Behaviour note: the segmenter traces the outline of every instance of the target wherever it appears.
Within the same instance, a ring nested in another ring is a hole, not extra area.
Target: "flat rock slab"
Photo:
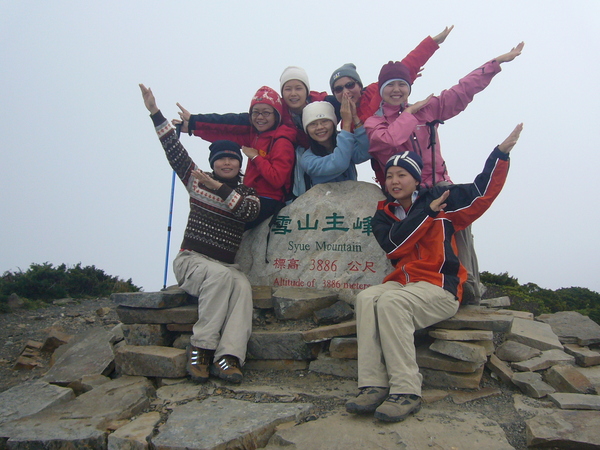
[[[311,361],[309,366],[309,370],[314,372],[348,378],[356,378],[358,375],[358,361],[355,360],[332,358],[324,354],[320,354],[317,360]]]
[[[356,380],[337,379],[328,379],[317,378],[317,375],[309,373],[305,376],[299,377],[294,381],[289,381],[284,384],[275,384],[269,385],[248,383],[245,379],[240,386],[228,384],[226,388],[238,394],[243,394],[252,393],[260,395],[264,394],[280,398],[296,397],[300,395],[324,398],[332,398],[349,399],[355,397],[358,391]]]
[[[550,414],[540,415],[526,421],[527,431],[527,443],[528,447],[543,447],[577,449],[600,449],[600,414],[595,411],[557,411]]]
[[[524,393],[534,398],[541,398],[551,393],[555,393],[555,389],[551,386],[542,381],[542,377],[540,374],[533,372],[519,372],[514,374],[511,380]]]
[[[286,422],[298,422],[308,415],[312,408],[311,404],[252,403],[233,399],[219,398],[206,400],[201,402],[195,401],[174,408],[167,421],[160,429],[158,435],[152,438],[152,443],[157,450],[171,450],[187,448],[199,450],[203,449],[228,448],[258,448],[264,446],[274,432],[277,425]]]
[[[563,349],[563,347],[557,336],[549,325],[545,323],[527,320],[525,319],[515,318],[506,337],[508,340],[512,340],[540,350]]]
[[[595,366],[586,368],[580,367],[576,367],[577,370],[589,379],[591,383],[592,383],[600,393],[600,366]]]
[[[169,346],[173,342],[173,338],[170,333],[165,324],[122,324],[122,330],[125,341],[129,345],[149,346],[153,345],[160,346]]]
[[[134,308],[146,308],[159,309],[172,308],[184,305],[187,301],[188,297],[187,293],[181,289],[174,289],[166,291],[154,292],[114,293],[110,297],[113,302],[119,306],[122,306]]]
[[[168,378],[180,378],[186,376],[186,368],[187,358],[185,350],[170,347],[154,346],[141,346],[123,345],[117,349],[116,356],[116,364],[120,373],[133,376],[138,376]]]
[[[163,309],[139,308],[135,308],[119,306],[115,309],[119,320],[125,324],[195,324],[198,318],[198,309],[197,305],[185,305],[179,307]]]
[[[530,312],[524,311],[508,310],[500,309],[502,310],[497,310],[497,313],[502,314],[508,315],[528,320],[534,320],[534,314]]]
[[[65,386],[72,382],[80,380],[83,376],[90,375],[107,375],[113,370],[114,364],[114,356],[112,342],[114,339],[114,335],[102,328],[97,327],[81,334],[77,335],[67,344],[60,347],[61,352],[61,356],[57,358],[54,364],[42,379],[44,381]]]
[[[478,389],[483,373],[483,365],[473,373],[456,373],[424,368],[420,366],[419,371],[422,374],[425,385],[429,387],[468,389]]]
[[[256,331],[251,334],[248,344],[247,355],[247,359],[270,360],[308,360],[313,359],[317,356],[312,352],[316,349],[314,344],[309,344],[304,340],[301,332],[295,331],[285,331],[281,332],[269,331]]]
[[[511,305],[511,302],[510,297],[506,296],[501,296],[503,297],[499,297],[490,299],[483,299],[480,301],[480,305],[493,308],[507,307]]]
[[[331,357],[335,358],[358,359],[357,337],[351,337],[343,338],[337,337],[339,338],[333,338],[330,343],[329,349]]]
[[[429,349],[436,352],[464,361],[480,364],[484,364],[487,360],[487,354],[486,349],[482,346],[468,342],[458,341],[449,341],[437,339],[430,345]]]
[[[595,322],[588,317],[574,311],[563,311],[558,313],[541,315],[536,319],[550,325],[555,334],[559,337],[560,341],[564,343],[573,343],[584,346],[593,344],[600,343],[600,325]]]
[[[569,393],[554,393],[548,395],[548,398],[561,409],[590,410],[600,410],[600,396],[596,395]]]
[[[557,364],[570,364],[574,363],[575,359],[574,357],[560,350],[553,349],[551,350],[542,351],[541,355],[526,361],[512,363],[512,367],[520,371],[537,371],[544,370]]]
[[[586,377],[576,368],[570,365],[556,365],[549,369],[545,374],[545,381],[554,387],[558,392],[580,394],[596,394],[596,389],[590,380]]]
[[[339,301],[328,307],[314,312],[314,318],[315,322],[321,325],[339,323],[350,320],[354,318],[354,311],[347,302],[340,300]]]
[[[465,341],[474,341],[493,340],[493,332],[486,330],[463,330],[439,329],[435,329],[429,330],[428,335],[434,338],[444,340]]]
[[[301,319],[312,317],[314,312],[329,307],[338,301],[338,293],[325,290],[304,288],[284,287],[276,290],[273,294],[273,299],[274,311],[277,318],[282,320]]]
[[[569,354],[575,356],[575,360],[577,365],[584,367],[588,367],[598,365],[600,365],[600,352],[592,350],[587,347],[576,344],[564,344],[564,351]]]
[[[330,450],[366,449],[386,449],[421,450],[429,448],[436,449],[461,449],[474,448],[498,450],[514,448],[508,443],[504,432],[498,424],[477,413],[465,412],[446,414],[435,411],[437,405],[424,405],[417,417],[411,416],[403,422],[395,423],[384,423],[374,420],[372,416],[358,416],[339,413],[314,421],[307,422],[295,427],[288,428],[276,432],[265,448],[271,450],[288,448]]]
[[[469,329],[488,330],[499,332],[506,332],[510,327],[513,320],[513,316],[499,313],[492,309],[481,307],[462,306],[453,317],[437,324],[437,328],[460,329],[465,328]]]
[[[141,415],[134,420],[120,428],[108,436],[108,450],[146,450],[149,448],[148,443],[153,434],[155,425],[160,421],[160,412],[150,412]]]
[[[494,397],[502,395],[502,392],[499,388],[488,387],[472,392],[460,392],[462,391],[452,393],[452,399],[455,404],[463,404],[472,401],[484,398],[490,397]]]
[[[54,385],[38,380],[36,381],[28,381],[0,393],[0,425],[10,421],[19,419],[28,416],[69,401],[75,399],[75,394],[72,389]]]
[[[486,366],[492,372],[500,378],[504,383],[510,383],[514,374],[514,373],[508,364],[501,360],[494,354],[490,356],[490,357]]]
[[[202,390],[202,385],[186,381],[184,382],[172,385],[163,386],[157,389],[156,394],[157,398],[170,403],[175,403],[177,402],[196,399]]]
[[[495,353],[498,358],[504,361],[511,362],[518,362],[527,360],[541,355],[542,351],[524,344],[511,340],[507,340],[497,348]]]
[[[307,342],[320,342],[331,339],[335,337],[347,336],[352,335],[356,335],[356,320],[345,322],[338,324],[324,326],[302,332],[303,339]]]
[[[154,388],[145,377],[121,377],[82,395],[71,401],[18,420],[0,426],[0,437],[8,439],[8,448],[22,449],[39,448],[106,448],[106,432],[103,426],[114,420],[128,419],[149,407],[150,403],[149,398],[154,395]]]
[[[273,308],[272,294],[272,290],[271,286],[252,286],[252,296],[253,304],[254,308],[267,309]]]
[[[416,356],[417,364],[421,367],[443,371],[463,373],[472,373],[476,371],[481,367],[482,363],[477,363],[464,361],[429,350],[427,347],[423,346],[416,349]]]

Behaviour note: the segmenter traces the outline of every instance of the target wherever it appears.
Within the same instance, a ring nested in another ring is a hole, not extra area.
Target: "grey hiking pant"
[[[174,272],[179,286],[189,294],[198,297],[198,320],[193,327],[193,334],[190,340],[191,344],[204,349],[215,350],[215,361],[224,355],[231,355],[237,357],[242,365],[245,360],[248,341],[251,335],[253,306],[251,285],[245,275],[236,264],[228,264],[215,260],[193,251],[185,250],[179,252],[173,263]]]

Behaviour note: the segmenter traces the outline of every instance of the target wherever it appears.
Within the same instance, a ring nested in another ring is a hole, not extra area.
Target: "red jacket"
[[[496,148],[487,159],[483,172],[477,176],[473,184],[461,184],[422,190],[408,212],[405,218],[401,220],[395,215],[396,208],[402,208],[396,202],[381,201],[372,220],[373,233],[395,268],[383,281],[396,281],[404,285],[410,282],[425,281],[447,290],[461,300],[464,283],[467,277],[466,271],[458,259],[454,234],[465,228],[482,215],[490,206],[500,192],[506,179],[509,166],[508,156]],[[444,211],[436,212],[431,210],[430,203],[447,190],[451,190]]]
[[[258,133],[254,127],[250,125],[250,119],[248,113],[242,114],[223,114],[194,115],[190,118],[189,127],[193,134],[211,142],[223,139],[231,140],[242,146],[247,146],[258,150],[259,154],[254,160],[249,160],[245,173],[244,184],[255,189],[259,196],[284,201],[286,194],[291,191],[292,181],[292,173],[295,161],[295,151],[296,129],[289,125],[281,124],[283,120],[283,108],[281,99],[277,93],[270,88],[263,86],[257,92],[252,100],[250,110],[254,104],[262,103],[271,105],[278,113],[280,117],[280,125],[274,130]]]

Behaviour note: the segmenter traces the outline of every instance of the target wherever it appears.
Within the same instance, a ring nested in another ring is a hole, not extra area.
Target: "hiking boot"
[[[188,360],[186,368],[188,373],[193,381],[203,383],[209,379],[209,365],[211,364],[214,354],[214,350],[209,350],[196,347],[190,344],[187,348],[187,356]]]
[[[403,420],[411,414],[418,412],[421,408],[421,399],[419,396],[412,394],[391,394],[375,411],[374,417],[382,421],[391,422],[398,422]]]
[[[210,367],[210,374],[218,377],[226,381],[237,384],[241,383],[243,376],[242,372],[241,372],[238,358],[231,355],[225,355],[215,362]]]
[[[382,404],[388,395],[389,389],[390,388],[368,386],[360,388],[360,391],[356,398],[347,402],[345,406],[347,412],[357,414],[365,414],[374,412],[378,406]]]

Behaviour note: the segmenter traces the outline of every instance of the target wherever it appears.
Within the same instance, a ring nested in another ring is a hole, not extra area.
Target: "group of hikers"
[[[471,184],[452,184],[437,139],[437,125],[459,114],[501,69],[500,65],[516,58],[522,52],[523,43],[475,69],[442,94],[409,104],[408,98],[423,67],[454,27],[446,27],[438,36],[426,38],[402,60],[382,65],[377,82],[364,86],[355,65],[348,62],[333,72],[329,81],[331,93],[311,91],[306,71],[297,66],[286,67],[280,78],[280,93],[264,85],[253,95],[247,114],[192,114],[178,103],[180,117],[170,122],[160,112],[152,91],[140,83],[143,98],[169,162],[189,192],[190,210],[181,248],[172,265],[179,287],[198,299],[198,316],[187,352],[187,370],[193,380],[204,383],[212,375],[233,383],[240,383],[252,324],[252,293],[250,283],[234,261],[245,231],[276,215],[282,207],[317,184],[357,179],[356,165],[369,160],[386,199],[373,207],[372,232],[394,267],[381,284],[363,290],[356,296],[355,309],[357,323],[359,395],[345,404],[348,413],[372,413],[382,421],[398,422],[421,408],[421,377],[417,366],[413,337],[414,331],[454,316],[461,302],[478,303],[482,293],[470,224],[486,211],[501,190],[508,172],[509,154],[523,129],[520,123],[489,156],[482,171]],[[201,171],[180,142],[179,130],[211,142],[209,160],[212,173]],[[248,160],[243,174],[241,170],[244,155]]]

